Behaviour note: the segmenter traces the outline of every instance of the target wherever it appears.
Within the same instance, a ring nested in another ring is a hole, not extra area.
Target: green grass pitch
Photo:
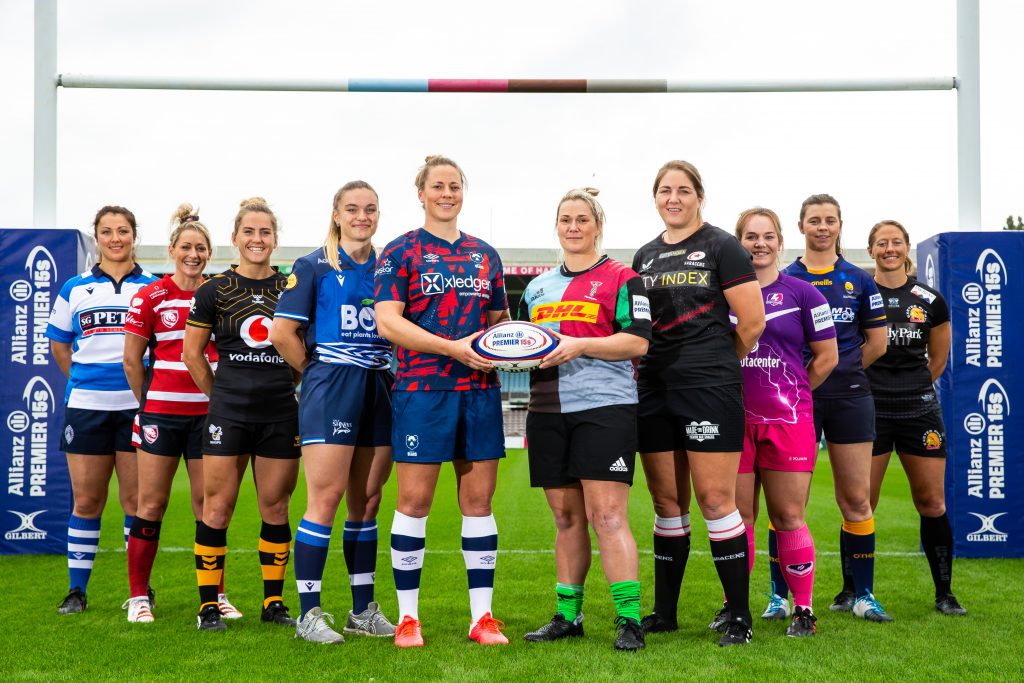
[[[827,458],[819,459],[808,519],[819,551],[815,600],[819,620],[817,637],[800,641],[784,637],[785,623],[758,620],[767,583],[764,514],[758,524],[758,557],[751,583],[754,641],[749,647],[720,649],[706,625],[722,600],[699,510],[693,505],[693,549],[684,580],[679,633],[652,635],[642,653],[614,652],[613,606],[597,557],[587,583],[585,638],[548,644],[527,644],[521,636],[549,619],[554,610],[553,524],[541,491],[529,489],[526,454],[511,450],[501,469],[494,506],[500,533],[494,611],[507,625],[510,646],[483,648],[467,640],[469,614],[453,474],[446,467],[429,522],[420,611],[427,647],[400,652],[387,640],[350,637],[342,647],[321,646],[294,640],[291,630],[259,623],[261,586],[256,547],[259,525],[251,479],[245,483],[228,537],[227,588],[232,600],[247,616],[222,633],[199,633],[195,628],[196,593],[192,546],[194,529],[183,471],[177,477],[152,581],[158,592],[154,625],[129,625],[120,607],[128,592],[121,516],[113,490],[103,521],[101,548],[89,588],[89,608],[84,614],[60,617],[54,607],[65,592],[67,578],[64,556],[17,556],[0,558],[0,624],[0,677],[4,680],[172,680],[507,681],[616,681],[923,680],[1024,680],[1020,610],[1024,600],[1024,563],[1018,560],[956,560],[953,590],[971,613],[965,618],[947,618],[934,611],[932,586],[925,558],[918,551],[918,523],[904,474],[894,458],[877,513],[879,557],[876,566],[876,595],[896,621],[877,625],[826,609],[839,584],[838,522]],[[639,547],[644,612],[652,602],[651,506],[641,473],[632,492],[630,518]],[[397,616],[387,537],[396,494],[393,480],[384,492],[376,594],[389,617]],[[351,604],[338,527],[324,579],[323,607],[343,621]],[[293,529],[304,510],[305,490],[301,480],[290,509]],[[284,597],[297,617],[298,601],[290,568]]]

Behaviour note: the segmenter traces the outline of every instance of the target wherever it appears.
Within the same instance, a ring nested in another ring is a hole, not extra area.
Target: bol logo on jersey
[[[373,332],[377,329],[374,310],[367,306],[358,307],[350,304],[343,304],[340,309],[341,327],[342,331],[352,331],[360,328],[368,332]]]
[[[269,332],[271,321],[267,316],[261,315],[256,315],[248,317],[244,320],[240,328],[239,334],[243,340],[249,347],[258,349],[270,346]]]

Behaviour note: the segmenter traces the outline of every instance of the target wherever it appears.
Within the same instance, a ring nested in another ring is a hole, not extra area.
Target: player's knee
[[[167,497],[155,497],[145,499],[138,504],[137,511],[137,516],[147,520],[157,521],[161,520],[166,510],[168,503]]]
[[[564,508],[551,509],[552,511],[557,531],[568,531],[585,525],[587,520],[584,512],[579,510]]]
[[[920,515],[926,517],[938,517],[944,514],[946,510],[943,493],[940,491],[935,492],[928,492],[915,496],[915,507]]]
[[[625,527],[625,518],[624,511],[620,508],[616,506],[614,507],[593,510],[590,516],[590,522],[598,536],[613,535],[618,533]]]

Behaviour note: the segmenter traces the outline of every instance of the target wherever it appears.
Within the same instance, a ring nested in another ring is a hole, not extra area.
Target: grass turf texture
[[[1024,634],[1017,610],[1024,601],[1021,560],[956,560],[953,589],[971,614],[963,619],[937,614],[927,562],[918,551],[918,518],[911,503],[906,478],[894,457],[878,509],[877,596],[896,622],[872,624],[826,609],[841,584],[837,554],[839,522],[827,457],[819,458],[808,516],[819,553],[815,597],[819,635],[806,641],[784,638],[786,623],[760,621],[767,584],[766,515],[758,522],[758,556],[751,583],[754,641],[750,646],[721,649],[706,625],[720,605],[721,591],[708,550],[706,530],[696,505],[692,505],[693,547],[684,582],[677,633],[650,635],[646,650],[633,654],[613,651],[613,604],[596,555],[586,586],[586,638],[551,643],[525,643],[523,634],[546,622],[554,612],[553,524],[541,491],[529,488],[526,453],[512,450],[502,465],[494,505],[500,533],[494,611],[506,624],[511,646],[484,648],[467,640],[469,613],[453,474],[445,467],[429,523],[420,610],[427,647],[400,651],[388,640],[350,636],[342,647],[322,646],[295,640],[291,629],[259,623],[262,590],[256,547],[259,525],[251,479],[244,484],[230,532],[226,586],[233,603],[246,614],[223,633],[199,633],[194,626],[198,602],[192,548],[194,530],[183,467],[176,479],[152,581],[158,592],[154,625],[128,624],[120,607],[128,592],[121,515],[113,489],[104,517],[100,551],[89,588],[89,608],[84,614],[58,617],[54,606],[64,595],[67,577],[63,556],[17,556],[0,558],[0,618],[7,626],[0,647],[0,669],[4,680],[136,679],[279,680],[323,678],[351,681],[656,680],[883,680],[1024,679],[1020,642]],[[632,491],[630,520],[639,548],[644,614],[650,611],[653,596],[652,509],[641,473]],[[351,606],[338,518],[324,580],[323,607],[337,616],[339,631]],[[390,618],[397,616],[387,537],[396,493],[393,479],[385,489],[377,577],[377,598]],[[290,510],[293,529],[304,510],[305,488],[301,480]],[[296,617],[299,604],[290,567],[284,597]]]

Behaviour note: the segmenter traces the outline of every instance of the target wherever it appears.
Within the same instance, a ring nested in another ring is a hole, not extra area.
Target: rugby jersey
[[[138,403],[127,381],[123,367],[124,339],[124,324],[130,301],[136,293],[157,278],[137,265],[121,280],[116,282],[96,264],[91,270],[71,278],[63,285],[52,309],[46,332],[48,339],[72,345],[71,367],[65,395],[66,407],[112,411],[138,408]]]
[[[543,273],[529,283],[521,298],[520,317],[565,335],[578,338],[605,337],[621,332],[633,334],[649,340],[651,336],[650,304],[639,276],[626,266],[604,256],[595,264],[582,272],[568,271],[565,266]],[[529,410],[534,412],[569,413],[610,405],[635,404],[638,399],[631,360],[609,361],[585,357],[580,357],[557,366],[532,372]]]
[[[835,338],[836,334],[830,307],[824,297],[812,286],[796,278],[781,273],[774,282],[761,289],[765,310],[766,327],[753,349],[741,362],[744,384],[743,397],[747,424],[794,424],[813,421],[813,403],[804,358],[806,343]],[[735,324],[737,319],[730,314],[730,320]]]
[[[388,369],[391,359],[391,347],[389,342],[378,334],[374,308],[374,273],[377,261],[376,255],[372,250],[369,260],[362,264],[354,262],[343,249],[339,248],[340,272],[333,269],[321,248],[296,260],[286,286],[279,299],[275,316],[295,320],[306,325],[306,343],[313,346],[313,358],[326,363],[352,365],[372,369]]]
[[[921,416],[939,408],[928,365],[927,348],[931,330],[937,326],[950,321],[947,304],[939,292],[910,277],[907,282],[901,287],[889,288],[879,284],[878,288],[885,306],[888,325],[888,344],[886,353],[867,369],[876,406],[876,415],[885,418],[907,418]]]
[[[487,316],[490,311],[503,311],[508,308],[501,261],[496,251],[483,241],[462,232],[452,244],[421,228],[406,233],[389,243],[380,256],[375,274],[375,301],[399,301],[405,304],[404,317],[434,335],[451,340],[463,338],[487,327]],[[475,370],[447,356],[419,352],[398,347],[395,391],[444,391],[485,389],[499,386],[497,374]]]
[[[705,222],[690,237],[676,244],[665,243],[662,234],[638,250],[633,261],[633,270],[640,275],[650,298],[653,328],[653,336],[649,351],[640,361],[638,382],[641,388],[692,388],[743,383],[728,315],[729,307],[724,294],[726,289],[756,280],[750,255],[732,235]]]
[[[195,291],[180,289],[169,274],[146,286],[132,298],[125,322],[125,332],[148,340],[150,362],[142,392],[141,412],[190,416],[206,414],[209,399],[196,385],[182,359],[183,341],[187,319]],[[206,349],[206,356],[215,371],[217,367],[217,350],[212,338]]]
[[[836,330],[839,358],[838,365],[829,376],[814,392],[814,397],[835,398],[870,395],[871,389],[862,364],[862,346],[865,340],[862,330],[885,326],[886,318],[881,296],[872,278],[868,273],[839,256],[831,268],[809,270],[798,258],[783,272],[812,284],[829,301]]]

